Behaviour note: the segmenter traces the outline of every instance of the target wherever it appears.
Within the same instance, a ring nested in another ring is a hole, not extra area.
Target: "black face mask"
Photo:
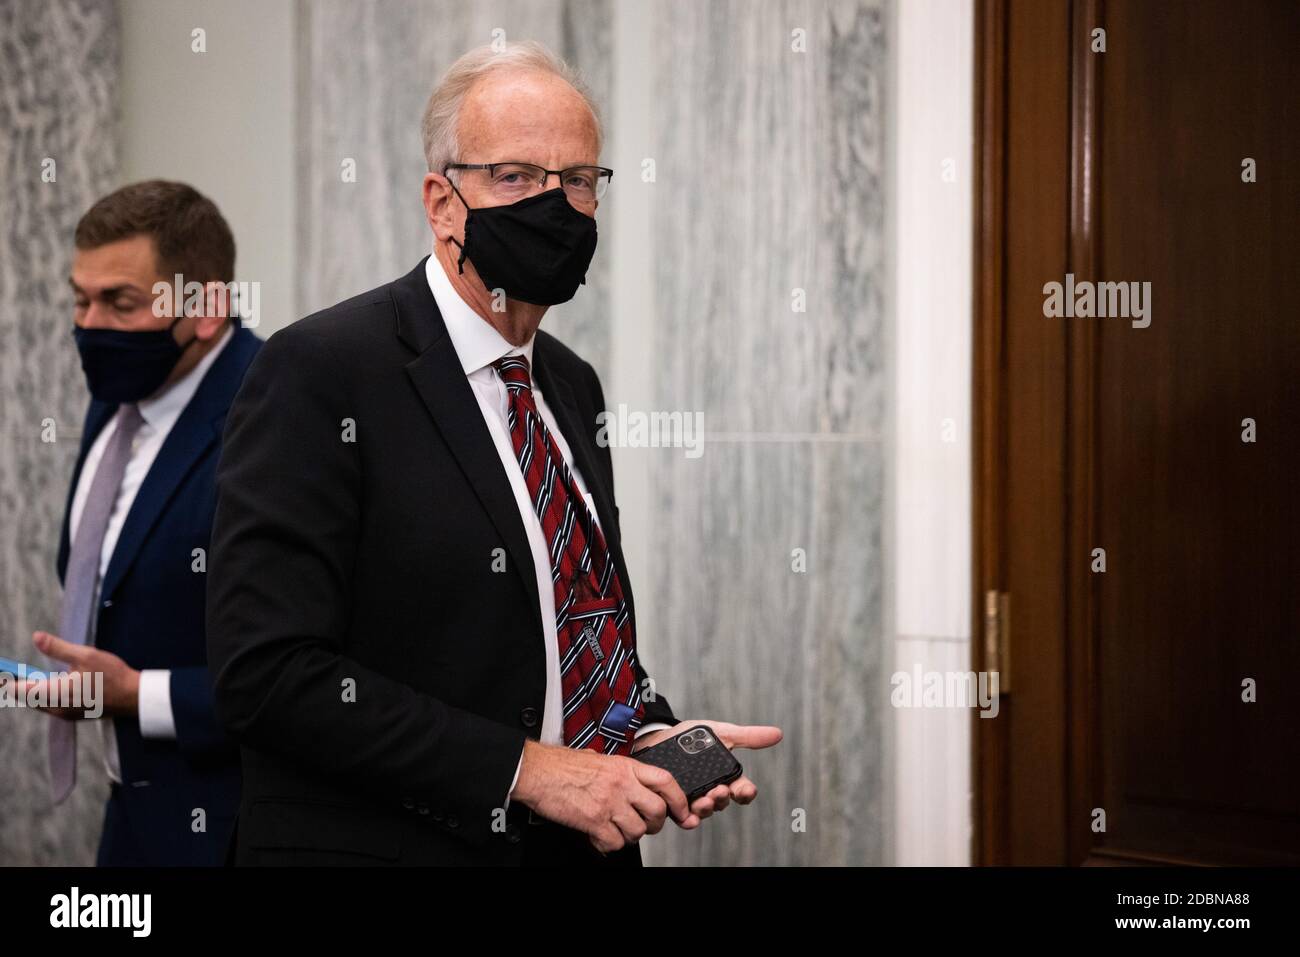
[[[109,403],[135,402],[152,395],[163,383],[176,365],[184,351],[198,338],[196,333],[183,347],[176,342],[171,331],[184,316],[178,316],[167,330],[131,331],[97,328],[87,329],[74,326],[73,332],[90,393],[97,399]]]
[[[457,265],[460,273],[468,256],[488,290],[502,289],[509,298],[538,305],[553,305],[571,300],[584,280],[597,243],[596,221],[573,207],[563,189],[555,188],[508,205],[472,208],[466,203],[465,240]],[[464,200],[454,185],[458,197]]]

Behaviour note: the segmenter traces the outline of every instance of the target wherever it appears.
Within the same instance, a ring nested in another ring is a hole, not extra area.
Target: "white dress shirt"
[[[92,608],[98,608],[99,591],[125,521],[139,490],[168,435],[200,384],[207,371],[232,338],[228,325],[223,329],[220,340],[193,369],[162,392],[136,403],[143,421],[132,441],[132,448],[109,519],[102,546],[98,577],[93,593]],[[174,740],[176,732],[170,697],[170,670],[141,670],[138,700],[138,714],[142,737]],[[93,479],[108,443],[120,423],[120,408],[101,430],[88,452],[73,499],[70,518],[69,541],[74,539]],[[121,783],[121,771],[113,720],[101,721],[104,732],[104,759],[107,772],[112,782]],[[93,644],[98,615],[92,614],[87,643]]]
[[[563,745],[561,686],[551,563],[541,523],[533,507],[525,480],[514,453],[508,425],[508,394],[504,384],[491,363],[505,355],[518,354],[528,359],[534,399],[541,416],[599,528],[596,506],[532,371],[533,337],[520,347],[513,346],[459,296],[434,253],[426,262],[426,274],[434,297],[458,357],[471,386],[509,480],[530,545],[539,596],[547,670],[545,700],[540,742]],[[651,721],[635,731],[635,738],[670,724]],[[522,764],[522,754],[509,790],[512,795]],[[508,795],[504,807],[510,806]]]

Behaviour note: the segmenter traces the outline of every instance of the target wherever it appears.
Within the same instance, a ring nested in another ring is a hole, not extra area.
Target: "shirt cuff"
[[[142,670],[140,674],[138,697],[138,715],[142,737],[153,739],[175,739],[177,735],[170,697],[170,670]]]
[[[674,727],[666,722],[650,722],[637,729],[634,735],[634,740],[649,732],[656,730]]]
[[[517,782],[522,767],[523,757],[522,752],[505,802],[504,808],[508,810],[510,802],[510,795],[513,791]]]

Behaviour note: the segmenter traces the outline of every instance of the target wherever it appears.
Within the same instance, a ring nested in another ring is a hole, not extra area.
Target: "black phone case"
[[[632,755],[636,759],[669,771],[682,789],[689,802],[701,796],[717,785],[733,781],[742,774],[742,766],[711,729],[704,725],[698,725],[681,732],[653,746]],[[683,750],[678,740],[701,727],[708,732],[714,743],[701,752],[693,754]]]

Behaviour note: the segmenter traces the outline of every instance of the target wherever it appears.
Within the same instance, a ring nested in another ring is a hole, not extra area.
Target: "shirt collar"
[[[138,402],[137,406],[145,423],[154,428],[167,427],[174,423],[195,393],[205,374],[233,338],[228,322],[222,332],[218,344],[207,353],[194,368],[162,392]]]
[[[531,371],[535,336],[519,347],[513,345],[467,303],[454,288],[436,253],[429,255],[426,265],[426,276],[437,305],[465,374],[470,376],[503,356],[513,354],[523,355],[528,361]]]

